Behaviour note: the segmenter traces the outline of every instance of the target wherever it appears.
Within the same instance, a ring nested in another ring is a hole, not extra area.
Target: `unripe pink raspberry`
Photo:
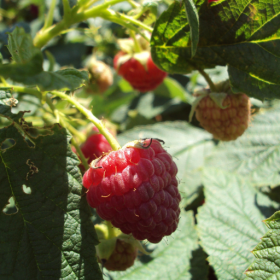
[[[212,133],[214,138],[225,141],[229,141],[234,140],[241,136],[248,127],[250,121],[251,109],[251,105],[249,97],[245,94],[241,93],[236,94],[232,93],[228,81],[217,84],[217,92],[211,92],[206,89],[199,91],[194,95],[198,98],[194,103],[190,117],[190,120],[194,111],[196,113],[196,117],[202,127],[209,132]]]
[[[116,271],[123,271],[132,266],[137,256],[138,248],[133,246],[132,244],[119,239],[117,239],[114,250],[110,256],[108,260],[100,260],[103,265],[107,270]]]
[[[197,120],[199,121],[201,126],[209,132],[213,134],[214,138],[225,141],[229,141],[234,140],[241,136],[248,127],[250,118],[250,101],[247,95],[243,94],[230,94],[232,95],[227,95],[222,104],[225,108],[221,108],[212,100],[210,96],[204,97],[199,103],[195,111]]]
[[[153,243],[157,243],[165,236],[169,235],[175,231],[178,225],[180,212],[179,203],[181,199],[178,189],[178,183],[176,177],[177,171],[177,167],[172,158],[163,148],[159,140],[155,139],[146,139],[128,143],[121,149],[117,151],[113,151],[106,155],[92,162],[91,167],[84,175],[83,180],[83,185],[89,189],[87,193],[87,199],[90,206],[97,209],[97,212],[101,218],[111,221],[113,225],[121,230],[124,234],[132,234],[136,239],[141,240],[147,239]]]

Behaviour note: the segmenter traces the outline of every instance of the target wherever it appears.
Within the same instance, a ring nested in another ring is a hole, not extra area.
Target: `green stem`
[[[71,17],[71,8],[68,0],[62,0],[63,4],[63,19],[64,17],[66,22],[71,21],[70,19]]]
[[[81,150],[74,137],[74,135],[80,137],[79,133],[73,126],[69,124],[65,118],[59,116],[59,113],[61,113],[57,110],[52,102],[52,101],[48,94],[46,97],[46,102],[49,106],[56,118],[58,123],[60,123],[63,127],[68,129],[72,135],[71,143],[75,148],[77,152],[82,163],[86,170],[90,168],[89,167],[88,163]]]
[[[109,9],[106,10],[109,11],[110,11],[113,16],[114,13],[114,16],[118,17],[118,18],[131,23],[151,33],[153,32],[153,28],[152,28],[148,26],[142,22],[137,20],[134,18],[121,13],[116,12]]]
[[[131,0],[127,0],[127,1],[133,8],[137,8],[141,5],[137,3],[136,2]]]
[[[112,225],[110,221],[105,221],[105,223],[108,229],[108,239],[115,238],[117,236],[115,230],[114,226]]]
[[[135,51],[137,52],[141,52],[142,50],[140,45],[135,35],[135,32],[131,30],[130,31],[130,35],[132,38],[134,42]]]
[[[41,48],[45,45],[53,38],[58,35],[63,31],[66,29],[68,29],[71,24],[79,23],[79,22],[87,20],[88,18],[97,17],[99,16],[100,12],[117,3],[125,1],[126,0],[111,0],[97,6],[91,8],[91,9],[81,12],[77,14],[74,13],[70,16],[72,16],[71,21],[68,19],[64,18],[58,23],[46,29],[44,29],[39,32],[38,32],[33,41],[34,45],[37,47]]]
[[[87,2],[88,3],[82,4],[80,6],[80,7],[79,11],[83,11],[90,7],[91,6],[95,3],[99,1],[100,0],[91,0]]]
[[[111,134],[108,130],[102,123],[102,121],[97,118],[87,109],[72,97],[62,92],[54,91],[50,92],[54,95],[66,100],[73,105],[90,121],[97,127],[101,134],[103,134],[111,146],[113,150],[117,150],[121,148],[121,147],[117,141]]]
[[[82,163],[86,170],[88,170],[89,169],[89,165],[81,150],[79,145],[77,143],[74,137],[72,137],[71,142],[71,143],[75,148],[79,156]]]
[[[203,77],[204,77],[208,84],[212,92],[217,92],[216,86],[215,85],[208,74],[202,69],[198,69],[198,70]]]
[[[45,20],[44,26],[43,26],[42,30],[49,28],[53,23],[53,17],[54,11],[56,4],[56,0],[52,0],[49,11]]]
[[[42,98],[42,96],[41,92],[35,89],[18,86],[12,85],[4,85],[8,88],[12,88],[13,90],[13,91],[21,93],[26,93],[32,95],[34,95],[40,99]]]
[[[147,36],[131,23],[127,22],[127,16],[123,16],[122,14],[116,12],[109,9],[106,9],[108,10],[102,11],[99,15],[99,16],[106,20],[113,22],[125,27],[138,33],[145,39],[149,42],[150,40]],[[152,32],[153,29],[138,21],[130,17],[128,18],[133,20],[134,25],[136,21],[139,24],[135,24],[150,32]]]

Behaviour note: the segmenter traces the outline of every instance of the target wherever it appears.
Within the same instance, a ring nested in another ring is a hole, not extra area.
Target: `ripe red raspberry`
[[[220,0],[208,0],[208,3],[216,2]]]
[[[119,75],[129,82],[133,88],[141,92],[145,92],[153,90],[161,84],[167,75],[167,73],[159,69],[153,62],[151,57],[150,52],[146,51],[140,52],[142,53],[137,53],[133,56],[131,56],[122,51],[120,51],[114,58],[114,67]]]
[[[221,100],[220,98],[220,106],[215,101],[215,95],[208,94],[200,100],[195,110],[197,120],[201,123],[199,124],[209,132],[213,134],[214,138],[225,141],[229,141],[234,140],[241,136],[247,128],[249,124],[250,118],[250,106],[251,106],[249,97],[245,94],[239,93],[241,94],[224,94],[224,98]]]
[[[178,189],[178,183],[176,177],[177,171],[177,167],[172,158],[162,147],[159,141],[155,139],[147,139],[145,140],[137,141],[126,144],[121,150],[114,151],[92,163],[90,169],[84,174],[83,181],[83,185],[90,190],[87,193],[87,199],[90,206],[97,209],[97,212],[101,218],[111,221],[113,225],[121,230],[124,234],[132,234],[136,239],[141,240],[147,239],[153,243],[157,243],[165,236],[169,235],[175,231],[178,225],[180,212],[179,203],[181,199]]]
[[[114,251],[112,253],[108,259],[101,259],[100,261],[104,267],[108,270],[115,271],[123,271],[132,266],[137,256],[138,248],[133,246],[132,244],[119,239],[117,239]]]
[[[98,133],[98,134],[93,134],[87,138],[86,142],[85,143],[81,145],[81,150],[86,158],[88,159],[88,163],[92,162],[95,159],[99,157],[104,153],[106,153],[111,150],[111,146],[103,135]],[[94,127],[93,130],[96,132],[98,132],[98,129]]]

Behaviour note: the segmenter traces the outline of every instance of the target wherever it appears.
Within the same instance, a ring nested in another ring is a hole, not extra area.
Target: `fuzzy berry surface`
[[[99,216],[105,220],[109,220],[116,227],[126,234],[132,234],[136,239],[141,240],[147,239],[154,244],[160,242],[163,237],[172,234],[176,229],[178,225],[180,212],[179,203],[181,199],[178,189],[178,183],[176,177],[177,171],[177,167],[171,156],[165,151],[158,140],[152,139],[146,139],[141,143],[148,148],[144,149],[133,147],[126,147],[117,151],[113,151],[96,162],[95,168],[91,168],[83,175],[83,185],[89,189],[87,193],[87,199],[90,206],[97,209]]]
[[[133,265],[135,260],[137,256],[138,249],[134,247],[131,244],[121,240],[117,239],[115,248],[108,260],[104,259],[100,261],[106,269],[112,271],[124,271]]]
[[[81,146],[81,150],[85,157],[86,158],[88,159],[88,163],[89,163],[102,155],[102,154],[107,152],[111,150],[111,146],[110,145],[106,139],[102,134],[91,134],[87,139]]]
[[[154,63],[150,55],[148,58],[145,67],[137,60],[133,57],[118,67],[117,66],[119,58],[127,53],[120,51],[114,58],[114,67],[119,75],[123,77],[127,81],[130,83],[133,88],[141,92],[145,92],[153,90],[161,84],[167,75],[167,73],[159,69]]]
[[[211,98],[209,95],[201,99],[195,111],[197,120],[199,121],[201,126],[209,132],[213,134],[214,138],[225,141],[229,141],[234,140],[241,136],[248,127],[250,119],[251,111],[251,105],[249,97],[245,94],[228,94],[224,100],[222,104],[225,109],[220,108]]]

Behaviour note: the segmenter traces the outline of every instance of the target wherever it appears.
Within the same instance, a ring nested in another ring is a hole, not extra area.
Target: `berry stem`
[[[90,169],[89,168],[89,165],[80,148],[80,147],[76,141],[75,137],[73,136],[71,140],[71,143],[75,148],[79,156],[82,163],[86,170]]]
[[[115,227],[112,225],[110,221],[105,221],[105,223],[108,229],[108,239],[115,238],[117,235],[115,231]]]
[[[198,70],[203,77],[204,77],[208,84],[212,92],[217,92],[216,86],[215,85],[208,74],[202,69],[198,69]]]
[[[145,39],[148,41],[150,41],[150,39],[142,32],[136,27],[133,25],[136,25],[150,32],[154,31],[153,30],[152,28],[133,18],[120,13],[114,11],[109,9],[102,11],[99,16],[106,20],[113,22],[125,27],[138,33]]]
[[[135,51],[138,53],[140,53],[142,50],[140,45],[135,35],[135,32],[131,30],[130,31],[130,35],[132,38],[134,42]]]
[[[113,136],[102,123],[102,121],[97,118],[87,109],[72,97],[62,92],[56,91],[55,91],[50,92],[54,95],[66,100],[73,105],[90,121],[96,126],[102,135],[106,138],[113,150],[117,150],[121,148],[120,144],[117,141]]]

